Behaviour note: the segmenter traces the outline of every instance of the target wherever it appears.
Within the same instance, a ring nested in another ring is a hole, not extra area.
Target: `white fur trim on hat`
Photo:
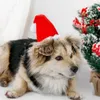
[[[59,38],[61,36],[59,35],[54,35],[52,38],[55,40]]]
[[[61,36],[59,35],[53,35],[55,36],[50,36],[46,38],[48,39],[53,38],[55,40],[59,38]]]

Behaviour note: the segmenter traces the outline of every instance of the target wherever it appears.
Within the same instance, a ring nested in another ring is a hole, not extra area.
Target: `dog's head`
[[[34,49],[34,59],[36,59],[36,63],[39,68],[39,66],[43,67],[40,69],[42,70],[41,73],[50,73],[52,76],[52,73],[54,73],[68,77],[70,77],[74,76],[77,72],[81,63],[83,58],[81,52],[81,38],[78,36],[69,35],[65,37],[59,37],[59,38],[54,40],[53,38],[49,38],[44,40],[43,41],[38,43],[33,46],[34,47],[33,51]]]

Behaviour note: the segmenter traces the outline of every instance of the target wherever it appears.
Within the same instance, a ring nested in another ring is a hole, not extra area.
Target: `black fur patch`
[[[59,75],[64,76],[62,73],[58,73]]]
[[[66,94],[63,90],[62,93],[63,96],[66,95]]]
[[[26,50],[32,45],[29,45],[33,42],[36,42],[36,40],[32,39],[21,39],[19,40],[11,41],[9,42],[10,50],[10,56],[9,60],[10,64],[9,63],[9,68],[12,74],[15,75],[19,67],[19,64],[22,56],[24,55],[25,51]]]
[[[33,75],[29,77],[35,87],[36,86],[38,88],[42,87],[41,86],[41,85],[36,79],[34,76],[35,75]]]
[[[45,62],[49,61],[51,58],[51,56],[47,56]]]
[[[30,59],[27,52],[26,51],[24,56],[24,60],[23,64],[24,62],[24,66],[28,72],[30,64]]]
[[[76,52],[76,48],[75,50],[74,46],[72,46],[73,53],[75,54]]]
[[[73,56],[73,54],[71,54],[70,57],[71,59]]]

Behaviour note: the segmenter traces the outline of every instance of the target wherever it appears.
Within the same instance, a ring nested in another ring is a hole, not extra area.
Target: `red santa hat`
[[[33,23],[30,29],[32,32],[36,33],[36,37],[38,42],[42,41],[42,40],[51,36],[58,35],[58,33],[54,26],[48,19],[45,15],[39,14],[41,15],[36,15],[33,21]]]

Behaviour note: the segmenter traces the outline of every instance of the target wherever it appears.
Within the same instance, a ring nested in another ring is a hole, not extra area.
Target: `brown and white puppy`
[[[5,61],[5,65],[1,64],[0,68],[2,73],[5,75],[7,73],[3,73],[4,71],[6,72],[10,72],[9,77],[10,79],[13,74],[14,78],[14,85],[12,90],[6,92],[6,96],[9,98],[15,98],[19,97],[23,95],[28,91],[32,91],[40,93],[47,93],[57,95],[67,95],[71,98],[74,99],[79,98],[79,94],[76,92],[75,87],[75,76],[78,71],[79,67],[80,69],[81,64],[84,59],[81,53],[81,41],[80,37],[76,36],[69,35],[65,37],[59,37],[59,38],[55,40],[52,38],[46,39],[41,42],[37,42],[31,39],[27,39],[21,40],[11,41],[0,48],[5,47],[6,47],[5,52],[6,53],[1,54],[2,56],[0,57],[3,59],[3,55],[5,56],[4,58],[6,62]],[[0,63],[2,63],[2,59]]]

